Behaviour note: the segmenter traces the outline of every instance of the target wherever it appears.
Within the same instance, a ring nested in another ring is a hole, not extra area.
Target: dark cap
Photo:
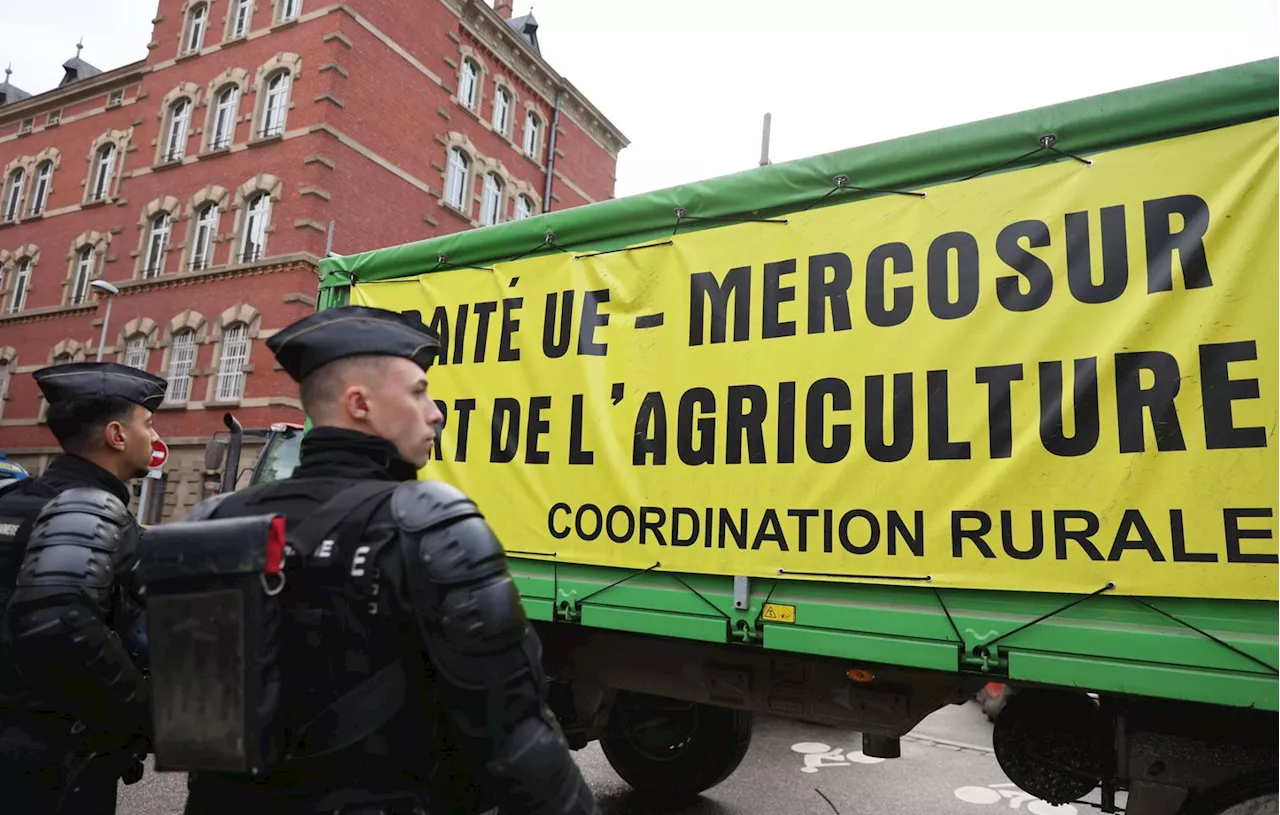
[[[77,398],[114,396],[130,401],[154,413],[163,401],[167,385],[167,380],[137,368],[113,362],[82,362],[45,367],[34,372],[33,377],[44,396],[51,405]]]
[[[357,356],[389,356],[409,359],[425,370],[430,366],[440,345],[437,334],[421,322],[420,312],[410,311],[403,313],[362,306],[344,306],[314,313],[286,327],[268,339],[267,344],[281,366],[296,382],[300,382],[317,369],[342,358]]]

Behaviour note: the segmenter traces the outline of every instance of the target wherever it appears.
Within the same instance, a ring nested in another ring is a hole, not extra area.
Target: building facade
[[[376,0],[160,0],[145,60],[103,72],[76,56],[63,65],[66,75],[57,88],[32,96],[7,76],[0,93],[0,450],[37,474],[57,452],[31,372],[47,365],[97,359],[120,361],[165,376],[171,384],[154,422],[171,449],[148,520],[177,518],[206,494],[203,448],[231,411],[245,428],[303,420],[294,385],[275,364],[263,340],[315,308],[319,260],[328,248],[343,255],[612,198],[617,155],[628,141],[607,119],[542,57],[532,15],[513,19],[509,0],[425,0],[413,3]]]

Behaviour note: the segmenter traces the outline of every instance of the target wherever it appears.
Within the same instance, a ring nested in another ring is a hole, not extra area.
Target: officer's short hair
[[[112,421],[127,422],[133,409],[139,407],[136,403],[118,396],[107,396],[97,395],[70,399],[53,403],[48,408],[46,418],[49,428],[64,450],[73,453],[84,452],[90,448],[95,437]]]
[[[300,384],[299,397],[304,411],[309,415],[316,409],[322,409],[333,403],[340,396],[340,390],[351,378],[377,372],[387,357],[371,355],[340,358],[319,368],[304,378]]]

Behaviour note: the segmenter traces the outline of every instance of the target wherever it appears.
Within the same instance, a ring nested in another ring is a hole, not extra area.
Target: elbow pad
[[[412,482],[394,492],[390,506],[405,545],[414,612],[437,676],[438,692],[463,751],[494,780],[500,808],[540,815],[585,815],[599,810],[546,703],[547,683],[542,665],[541,645],[526,616],[502,546],[474,503],[453,487],[439,482]]]
[[[146,722],[149,702],[146,683],[108,622],[118,569],[136,555],[137,530],[124,504],[108,492],[81,487],[61,493],[46,505],[34,523],[5,621],[5,634],[16,668],[31,681],[49,684],[64,698],[69,710],[90,727],[132,727]]]

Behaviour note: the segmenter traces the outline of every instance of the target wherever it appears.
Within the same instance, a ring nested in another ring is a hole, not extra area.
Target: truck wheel
[[[1280,798],[1280,787],[1275,774],[1272,772],[1233,780],[1194,797],[1179,811],[1178,815],[1275,815]]]
[[[609,735],[601,736],[600,743],[607,760],[620,777],[643,796],[668,802],[687,800],[720,783],[735,771],[749,750],[754,716],[751,712],[630,693],[620,693],[610,721]]]

